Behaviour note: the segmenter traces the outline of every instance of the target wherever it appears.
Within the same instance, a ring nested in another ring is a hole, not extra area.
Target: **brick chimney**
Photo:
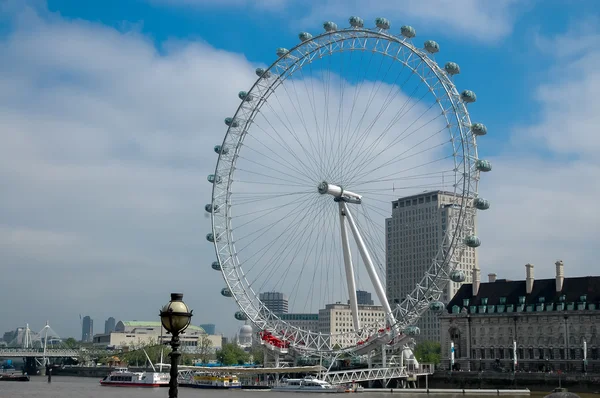
[[[491,284],[492,283],[496,281],[497,274],[495,273],[489,273],[488,276],[488,280]]]
[[[563,288],[564,276],[564,265],[562,260],[559,260],[555,263],[556,267],[556,292],[561,292]]]
[[[526,270],[526,292],[527,294],[531,294],[533,288],[534,280],[534,265],[530,264],[525,264]]]
[[[478,268],[473,268],[472,271],[472,292],[473,296],[477,296],[479,290],[480,284],[480,269]]]

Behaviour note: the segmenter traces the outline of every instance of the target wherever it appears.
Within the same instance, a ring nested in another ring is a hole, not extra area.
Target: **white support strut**
[[[340,223],[341,235],[345,268],[349,297],[350,307],[353,319],[354,330],[360,330],[360,325],[357,300],[356,291],[356,286],[351,254],[346,225],[345,220],[345,210],[344,208],[345,202],[339,200]]]
[[[394,326],[396,322],[386,297],[385,292],[377,274],[372,260],[365,243],[351,214],[346,203],[347,202],[342,202],[345,213],[349,223],[357,245],[361,254],[361,256],[366,267],[370,278],[376,293],[388,317],[387,321],[389,326]]]

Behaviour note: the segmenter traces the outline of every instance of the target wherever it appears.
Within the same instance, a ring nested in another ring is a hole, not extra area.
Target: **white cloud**
[[[565,56],[566,41],[581,39],[580,43],[597,43],[600,39],[600,31],[588,32],[586,36],[578,37],[578,28],[552,38],[541,38],[546,48],[555,48],[559,52],[548,59],[553,71],[534,93],[534,99],[540,107],[536,115],[537,122],[530,125],[514,127],[510,147],[494,159],[495,170],[482,178],[481,194],[492,199],[492,208],[479,216],[480,233],[484,243],[480,251],[481,269],[512,278],[524,278],[524,264],[530,262],[536,265],[537,278],[554,276],[554,261],[561,258],[565,263],[566,276],[597,275],[597,249],[600,245],[600,213],[596,210],[600,192],[600,161],[597,155],[600,145],[597,130],[600,120],[598,113],[600,102],[596,94],[600,88],[600,73],[595,66],[600,58],[600,51],[595,47],[586,47],[586,51],[569,51],[569,56]],[[485,149],[485,136],[480,142]]]
[[[183,6],[192,7],[221,7],[225,6],[230,7],[250,6],[266,10],[271,9],[278,10],[283,6],[290,2],[290,0],[148,0],[152,3],[179,7]]]
[[[350,15],[358,15],[364,19],[367,26],[374,26],[374,18],[383,16],[389,19],[395,25],[391,28],[398,31],[401,25],[411,25],[417,28],[426,25],[428,31],[440,32],[448,36],[461,37],[486,42],[498,40],[510,34],[517,15],[526,7],[526,3],[512,0],[493,2],[484,2],[476,0],[463,0],[459,2],[448,0],[423,1],[419,0],[391,1],[384,0],[366,1],[326,0],[313,7],[308,19],[312,21],[330,18],[347,20]]]
[[[415,0],[394,1],[384,0],[361,1],[355,0],[325,0],[318,2],[308,2],[296,0],[265,0],[259,1],[237,0],[150,0],[151,2],[176,6],[217,7],[227,7],[249,5],[276,12],[291,18],[291,25],[295,27],[311,26],[329,19],[336,21],[341,26],[346,26],[348,18],[353,14],[364,18],[366,26],[374,26],[374,18],[383,16],[393,21],[393,30],[398,31],[400,26],[405,24],[417,27],[427,25],[427,31],[439,32],[448,36],[460,37],[483,42],[493,42],[509,35],[518,16],[529,8],[530,1],[507,0],[494,2],[490,1],[466,0],[457,1],[447,0],[433,0],[429,1]]]
[[[216,157],[211,147],[221,141],[225,128],[222,119],[238,105],[237,90],[249,86],[254,79],[253,68],[242,56],[220,51],[202,43],[169,43],[161,55],[147,39],[134,32],[118,32],[107,27],[81,21],[69,22],[54,15],[41,17],[34,9],[22,8],[14,15],[15,30],[0,42],[4,60],[0,68],[0,113],[3,123],[0,153],[0,184],[4,189],[0,202],[0,256],[4,259],[0,290],[21,296],[26,288],[28,299],[20,300],[3,317],[7,328],[49,317],[59,332],[76,333],[78,314],[89,311],[98,322],[111,315],[120,318],[152,318],[172,288],[185,291],[200,323],[221,320],[221,312],[235,312],[234,304],[218,295],[221,276],[209,268],[215,253],[203,237],[209,229],[202,207],[210,198],[210,185],[204,177],[212,171]],[[204,301],[219,299],[219,306],[205,306]],[[210,277],[196,277],[213,271]],[[235,324],[231,314],[229,326]]]

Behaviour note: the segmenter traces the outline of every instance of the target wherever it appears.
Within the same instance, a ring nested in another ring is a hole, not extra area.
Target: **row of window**
[[[515,305],[511,304],[485,305],[485,304],[477,306],[475,305],[461,307],[455,304],[452,308],[452,314],[458,314],[462,312],[468,312],[472,314],[496,313],[531,312],[570,311],[579,310],[577,311],[587,310],[595,310],[599,307],[594,303],[585,303],[587,302],[576,303],[572,302],[566,303],[549,303],[548,304],[540,303],[535,305],[531,304],[526,305],[522,304]]]
[[[542,360],[547,359],[551,360],[556,359],[583,359],[583,348],[572,348],[568,349],[562,348],[517,348],[517,359],[538,359]],[[513,359],[513,348],[481,348],[472,350],[472,358],[489,359]],[[599,355],[598,348],[592,348],[587,350],[587,357],[590,359],[595,360],[599,359]],[[569,358],[565,358],[568,351]]]

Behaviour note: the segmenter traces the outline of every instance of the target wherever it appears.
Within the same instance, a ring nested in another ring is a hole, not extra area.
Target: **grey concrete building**
[[[107,334],[108,334],[114,331],[115,330],[116,322],[115,318],[111,317],[109,317],[105,322],[104,333]]]
[[[93,340],[93,318],[92,320],[90,316],[84,316],[82,322],[82,336],[81,341],[84,342],[92,342]]]
[[[374,301],[373,301],[371,293],[367,291],[362,290],[358,290],[356,291],[357,303],[359,305],[374,305]],[[347,300],[347,304],[351,303],[349,302],[351,301]]]
[[[392,216],[386,220],[386,293],[388,300],[392,306],[396,303],[402,302],[421,280],[431,265],[438,251],[442,246],[444,235],[447,229],[451,228],[452,213],[456,211],[452,205],[456,198],[452,193],[440,191],[432,191],[401,198],[392,202]],[[438,317],[431,312],[426,312],[420,319],[417,324],[421,332],[419,339],[423,340],[440,341],[440,327]],[[466,277],[465,282],[470,284],[471,278],[471,269],[477,266],[476,252],[474,248],[467,247],[456,269],[464,271]],[[450,281],[440,300],[446,303],[453,297],[461,284]]]
[[[265,305],[268,309],[275,313],[279,314],[288,313],[288,300],[287,296],[283,293],[279,292],[263,292],[259,294],[259,298]]]
[[[600,342],[598,331],[600,324],[600,276],[564,278],[563,261],[557,261],[555,279],[534,280],[534,265],[526,264],[526,280],[514,281],[496,278],[496,274],[490,274],[487,283],[480,283],[478,272],[473,273],[473,284],[464,284],[446,307],[446,312],[440,316],[441,325],[442,367],[449,368],[450,346],[454,341],[455,353],[455,365],[464,370],[490,370],[499,368],[513,370],[513,342],[516,342],[517,370],[529,371],[559,370],[568,371],[583,371],[585,358],[587,372],[600,372],[599,348]]]

